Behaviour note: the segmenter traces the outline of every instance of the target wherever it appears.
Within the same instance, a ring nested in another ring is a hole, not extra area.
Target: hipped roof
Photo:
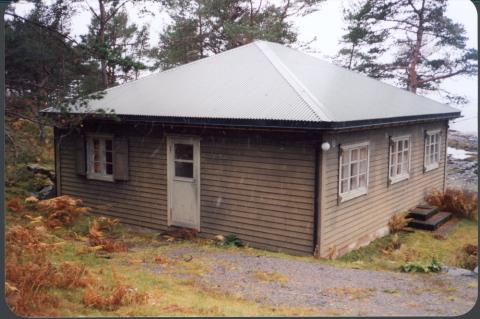
[[[242,123],[252,126],[256,123],[271,126],[289,123],[297,127],[343,127],[368,125],[378,123],[405,122],[422,119],[456,118],[461,114],[457,109],[332,64],[320,59],[279,44],[265,41],[257,41],[225,52],[107,89],[104,98],[90,101],[87,106],[89,110],[104,109],[113,110],[119,117],[170,119],[178,122],[213,123]],[[53,107],[44,112],[56,112]]]

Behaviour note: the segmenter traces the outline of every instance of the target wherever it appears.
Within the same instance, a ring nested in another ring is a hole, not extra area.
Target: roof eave
[[[461,117],[460,112],[451,112],[447,113],[427,114],[421,115],[361,120],[349,121],[323,122],[316,122],[284,120],[262,119],[233,119],[211,118],[178,117],[160,116],[134,115],[115,115],[121,120],[129,122],[154,122],[173,125],[177,124],[203,126],[207,126],[246,127],[273,129],[278,128],[285,129],[322,130],[340,130],[368,128],[378,126],[407,124],[420,122],[442,120],[449,120]],[[92,114],[85,118],[108,119],[108,117],[98,117],[98,115]],[[42,113],[48,116],[57,113],[44,110]],[[85,114],[77,113],[69,113],[81,116],[85,116]]]

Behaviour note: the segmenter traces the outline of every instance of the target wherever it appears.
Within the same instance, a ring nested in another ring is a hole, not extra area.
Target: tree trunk
[[[348,69],[350,69],[351,71],[352,67],[353,58],[355,47],[356,46],[352,44],[352,48],[350,54]]]
[[[105,44],[105,39],[106,19],[106,15],[104,3],[104,0],[98,0],[100,13],[99,16],[99,21],[98,40],[98,44],[102,46],[102,48]],[[100,61],[101,65],[102,81],[104,88],[108,88],[109,84],[108,76],[107,71],[107,61],[105,56],[104,55],[105,53],[103,52],[102,56]]]
[[[416,93],[418,84],[417,79],[417,74],[416,70],[417,64],[418,58],[419,60],[421,45],[422,47],[424,28],[424,15],[423,17],[425,7],[425,3],[423,0],[422,7],[418,11],[413,7],[415,11],[418,15],[419,20],[416,35],[416,39],[414,47],[412,49],[412,54],[411,54],[409,66],[407,71],[408,75],[407,90],[412,91],[410,92]]]

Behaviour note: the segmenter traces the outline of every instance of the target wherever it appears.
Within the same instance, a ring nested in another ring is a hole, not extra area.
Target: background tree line
[[[309,45],[299,43],[293,21],[297,21],[321,8],[321,2],[337,0],[92,0],[59,0],[43,1],[35,0],[31,11],[21,16],[15,14],[15,2],[6,11],[5,35],[6,59],[6,110],[7,162],[16,164],[51,159],[51,153],[48,122],[38,111],[50,106],[70,108],[89,98],[102,98],[97,92],[139,77],[145,72],[167,69],[246,44],[258,38],[290,45]],[[466,47],[466,39],[464,27],[446,16],[447,0],[351,0],[344,12],[345,30],[335,62],[343,66],[379,79],[383,79],[408,90],[420,93],[437,90],[443,80],[456,76],[476,74],[478,53],[475,49]],[[157,41],[151,41],[150,26],[138,24],[138,18],[126,9],[137,7],[139,12],[155,15],[162,11],[170,20],[159,35]],[[72,32],[72,18],[86,9],[91,15],[87,33],[76,39]],[[446,101],[458,103],[464,102],[464,98],[451,92],[445,92]],[[319,38],[329,30],[318,30]]]

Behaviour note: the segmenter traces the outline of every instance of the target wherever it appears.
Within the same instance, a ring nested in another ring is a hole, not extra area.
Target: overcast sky
[[[308,42],[316,38],[310,45],[315,52],[311,54],[328,60],[338,52],[340,39],[343,33],[344,23],[342,13],[343,6],[348,6],[349,0],[328,0],[321,5],[318,11],[305,17],[295,18],[294,23],[299,35],[299,41]],[[451,128],[467,132],[477,133],[478,102],[477,77],[455,77],[444,82],[442,87],[454,93],[466,96],[470,100],[468,104],[460,107],[463,117],[451,124]],[[474,5],[468,0],[450,0],[446,15],[455,21],[463,24],[467,32],[468,46],[478,48],[477,37],[477,14]],[[146,15],[138,19],[138,11],[130,6],[127,11],[131,14],[131,18],[139,24],[150,24],[151,44],[155,45],[158,39],[158,34],[169,21],[168,16],[162,12],[152,16]],[[75,15],[72,21],[72,33],[76,36],[86,33],[91,16],[86,8]],[[32,8],[30,3],[22,1],[16,5],[16,12],[23,15]],[[430,98],[439,100],[439,96],[431,93]],[[149,7],[152,11],[159,12],[159,8],[155,8]],[[94,0],[88,0],[92,5],[97,2]]]

